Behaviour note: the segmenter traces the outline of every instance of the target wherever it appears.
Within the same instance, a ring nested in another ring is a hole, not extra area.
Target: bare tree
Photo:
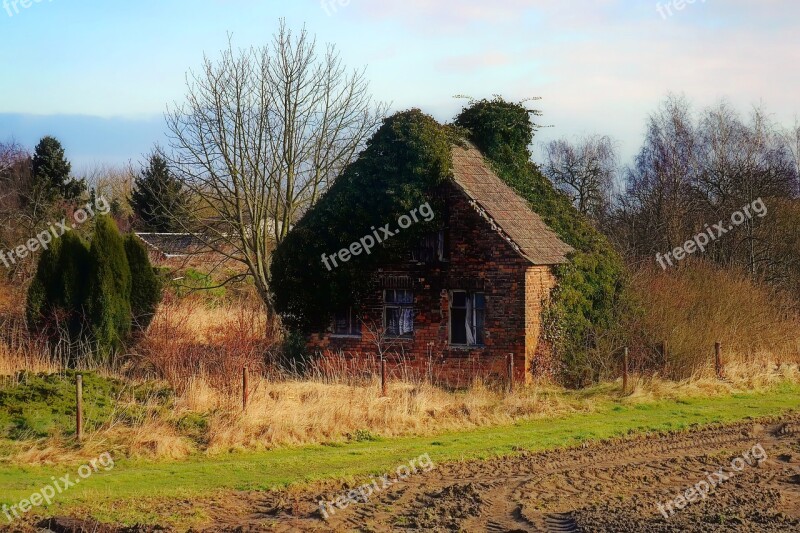
[[[725,101],[694,115],[686,99],[671,96],[650,119],[645,142],[633,166],[628,169],[625,195],[620,198],[614,218],[617,223],[614,237],[630,254],[650,261],[653,253],[666,252],[719,221],[721,226],[735,213],[760,198],[769,208],[770,218],[747,216],[738,230],[726,233],[724,238],[714,240],[703,251],[703,256],[720,264],[746,269],[753,277],[784,282],[797,270],[794,238],[787,238],[788,229],[798,217],[794,202],[798,194],[798,131],[787,133],[771,120],[769,115],[763,108],[756,108],[745,118]]]
[[[0,143],[0,249],[11,249],[28,239],[42,216],[44,202],[37,202],[34,193],[31,154],[14,141],[7,143]],[[25,274],[30,266],[30,261],[15,261],[9,264],[0,263],[0,272],[3,272],[3,267],[8,267],[8,275]]]
[[[723,219],[757,198],[790,198],[796,195],[796,167],[791,148],[777,126],[770,119],[765,110],[756,107],[751,113],[749,122],[745,122],[726,101],[702,113],[698,129],[696,187],[704,204],[703,213],[707,220]],[[771,262],[766,251],[766,241],[770,239],[769,233],[758,229],[765,222],[759,218],[749,218],[743,223],[744,231],[736,232],[717,246],[717,259],[726,263],[739,263],[755,276],[757,269]]]
[[[609,209],[617,166],[617,156],[614,143],[609,136],[592,135],[584,138],[573,144],[565,139],[555,140],[544,145],[545,160],[543,171],[553,184],[571,197],[577,209],[582,213],[590,216],[597,220],[601,219]]]
[[[182,220],[188,231],[196,231],[207,248],[245,265],[269,311],[273,310],[270,287],[270,263],[272,251],[303,212],[313,205],[346,165],[352,162],[385,114],[387,105],[373,102],[363,70],[351,71],[344,67],[334,47],[330,45],[320,54],[316,42],[304,29],[295,36],[281,20],[280,28],[270,45],[235,51],[231,43],[216,62],[206,57],[202,69],[187,76],[187,101],[166,113],[172,151],[171,163],[195,201],[190,219],[198,226],[192,227]]]
[[[686,241],[686,235],[691,235],[692,221],[697,210],[696,201],[692,194],[692,185],[694,181],[696,132],[689,102],[684,98],[672,95],[663,103],[658,111],[649,117],[644,143],[633,164],[625,170],[626,190],[619,203],[620,207],[616,215],[625,234],[620,240],[625,243],[628,252],[639,256],[671,249]]]
[[[795,170],[798,180],[796,186],[800,191],[800,120],[796,117],[793,125],[789,129],[784,130],[782,134],[785,140],[786,144],[790,151],[795,165]]]

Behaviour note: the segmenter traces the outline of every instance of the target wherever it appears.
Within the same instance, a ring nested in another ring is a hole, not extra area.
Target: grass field
[[[785,383],[759,393],[745,393],[713,398],[693,398],[636,403],[614,399],[608,392],[609,385],[574,393],[604,398],[594,411],[555,418],[522,421],[510,426],[475,429],[463,432],[448,432],[436,436],[365,440],[346,444],[308,446],[260,452],[229,453],[211,457],[199,454],[180,461],[117,460],[113,470],[98,473],[60,495],[49,508],[33,512],[49,515],[67,512],[77,515],[90,515],[101,520],[126,523],[167,523],[184,526],[202,522],[204,517],[193,512],[166,517],[155,509],[155,504],[205,497],[232,491],[257,491],[303,485],[329,479],[353,479],[363,476],[388,472],[411,459],[427,452],[435,463],[510,454],[526,450],[536,451],[580,444],[585,441],[623,436],[631,433],[680,430],[696,425],[730,422],[748,418],[777,415],[800,407],[800,385]],[[51,482],[53,476],[59,478],[69,473],[75,479],[79,464],[47,467],[31,466],[0,466],[0,504],[15,504]]]

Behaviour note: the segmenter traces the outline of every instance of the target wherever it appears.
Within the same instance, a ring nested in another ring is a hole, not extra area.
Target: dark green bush
[[[140,331],[145,330],[149,325],[162,298],[162,283],[155,270],[151,265],[147,249],[140,239],[132,234],[128,234],[124,240],[124,247],[131,275],[130,307],[131,307],[133,327]]]
[[[131,330],[131,271],[127,261],[123,239],[112,219],[106,216],[99,216],[96,221],[94,234],[90,249],[91,260],[90,283],[91,291],[88,307],[93,337],[100,351],[106,354],[121,347],[124,340]]]
[[[26,315],[29,328],[38,334],[45,335],[54,345],[61,341],[67,341],[71,347],[77,340],[95,344],[100,355],[106,357],[120,348],[130,333],[134,319],[137,327],[144,328],[148,325],[161,298],[162,283],[149,261],[146,249],[133,235],[123,239],[111,218],[100,217],[96,220],[94,234],[90,248],[75,232],[69,232],[53,242],[41,255],[35,276],[29,288],[26,306]],[[86,355],[85,346],[76,350],[78,355]],[[78,362],[71,358],[70,364]]]
[[[32,328],[51,337],[67,337],[68,341],[78,340],[86,325],[84,319],[88,293],[90,267],[91,263],[87,244],[75,232],[68,232],[62,237],[54,241],[49,248],[42,253],[34,279],[29,287],[26,313],[28,321]]]
[[[58,266],[62,241],[56,239],[48,249],[43,251],[38,262],[36,273],[28,289],[26,308],[26,319],[32,330],[43,330],[46,326],[46,322],[51,311],[57,307],[59,300],[56,288],[59,271]]]

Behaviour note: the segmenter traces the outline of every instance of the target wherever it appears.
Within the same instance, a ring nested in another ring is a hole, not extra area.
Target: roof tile
[[[567,262],[567,255],[574,250],[559,238],[530,207],[526,201],[492,171],[477,148],[469,144],[465,147],[453,146],[454,181],[471,200],[486,213],[518,248],[521,255],[536,265],[545,265],[558,264]]]

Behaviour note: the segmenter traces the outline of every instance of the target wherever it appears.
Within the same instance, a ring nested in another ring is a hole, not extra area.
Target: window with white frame
[[[485,341],[485,295],[481,292],[472,292],[455,290],[450,293],[450,341],[452,345],[463,346],[483,346]]]
[[[361,328],[358,315],[351,307],[334,314],[332,329],[334,335],[339,336],[361,336]]]
[[[414,332],[414,298],[413,291],[405,289],[386,289],[384,292],[384,325],[387,335],[395,337],[412,337]]]

